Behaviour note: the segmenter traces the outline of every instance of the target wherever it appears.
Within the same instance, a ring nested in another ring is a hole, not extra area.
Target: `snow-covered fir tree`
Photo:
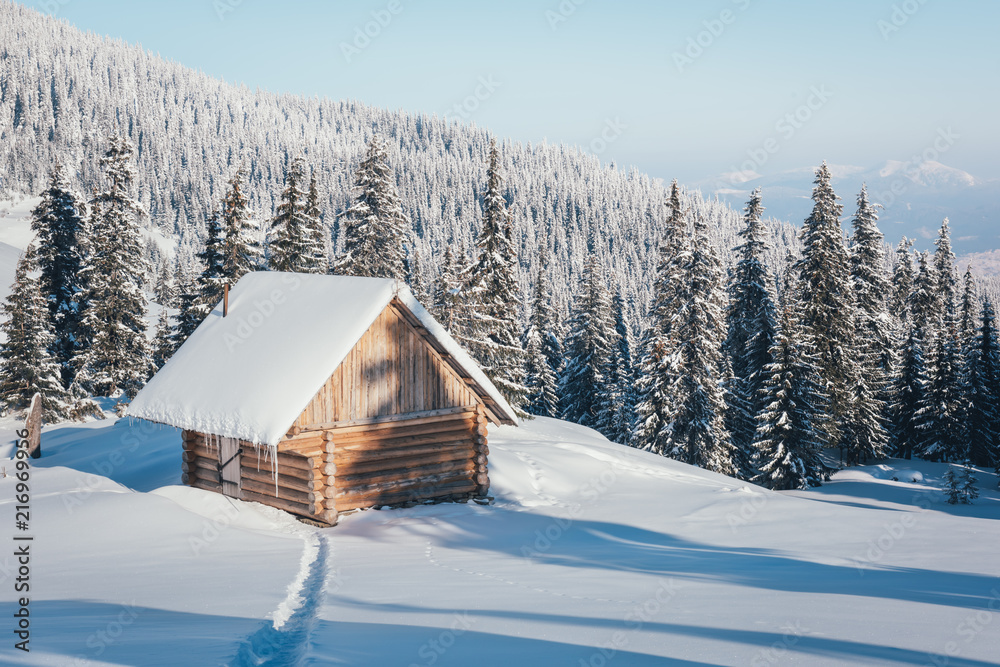
[[[322,220],[322,212],[320,208],[320,199],[315,172],[311,175],[304,213],[305,219],[305,233],[307,246],[303,259],[305,272],[312,273],[327,274],[329,268],[328,235],[326,228]]]
[[[565,420],[596,428],[602,421],[603,411],[606,407],[602,399],[606,387],[609,383],[608,371],[616,342],[610,299],[602,266],[595,255],[590,255],[582,273],[584,277],[573,305],[565,351],[566,361],[560,381],[560,400],[562,407],[561,417]]]
[[[221,213],[222,235],[224,240],[223,247],[222,275],[230,285],[235,285],[245,274],[258,270],[261,266],[264,252],[259,239],[260,232],[256,224],[250,219],[249,202],[244,190],[245,174],[241,168],[229,181],[226,194],[224,198]]]
[[[0,331],[6,339],[0,345],[0,404],[6,413],[14,413],[20,417],[29,408],[35,392],[41,394],[43,417],[46,421],[57,421],[67,416],[67,404],[70,398],[62,384],[60,364],[51,351],[56,340],[46,303],[40,288],[39,279],[33,275],[38,269],[34,246],[29,246],[16,265],[15,278],[11,291],[1,308]]]
[[[81,288],[81,255],[85,246],[85,228],[86,206],[82,199],[71,187],[65,169],[58,163],[51,172],[47,187],[41,194],[41,200],[31,213],[31,227],[37,242],[37,263],[40,270],[39,285],[47,304],[49,321],[55,336],[52,351],[61,369],[61,378],[64,386],[69,386],[73,375],[70,362],[76,352],[76,340],[79,335],[79,314],[77,298]]]
[[[614,338],[609,360],[605,384],[601,391],[600,399],[603,406],[597,427],[609,440],[625,445],[630,441],[632,429],[635,421],[635,403],[634,368],[630,327],[626,319],[625,300],[620,290],[615,295],[612,305],[612,315],[614,322]]]
[[[341,235],[343,239],[343,253],[334,264],[333,272],[342,275],[349,275],[390,278],[405,280],[406,240],[411,228],[411,222],[402,210],[393,172],[388,162],[387,145],[381,137],[375,136],[370,141],[367,152],[356,173],[355,183],[358,193],[353,203],[340,217]]]
[[[414,246],[411,250],[407,263],[406,262],[407,272],[406,281],[416,299],[422,303],[430,303],[428,291],[425,283],[423,261],[422,255],[418,247]]]
[[[197,280],[198,295],[196,299],[200,314],[199,323],[208,315],[223,298],[224,287],[228,282],[228,278],[224,275],[225,243],[223,228],[217,213],[212,213],[207,222],[207,236],[204,248],[196,255],[203,268]]]
[[[955,271],[955,256],[951,244],[949,219],[945,217],[939,230],[938,237],[935,241],[934,263],[935,275],[937,280],[936,299],[936,305],[940,317],[947,317],[955,312],[957,297],[957,277]],[[943,326],[950,326],[949,322]]]
[[[853,356],[859,367],[857,374],[848,388],[852,405],[843,424],[842,449],[849,465],[863,464],[871,459],[884,457],[888,446],[888,435],[885,422],[885,413],[894,361],[894,332],[887,308],[890,287],[883,268],[885,263],[883,236],[877,225],[877,207],[869,201],[866,185],[862,187],[857,200],[858,209],[853,219],[850,249],[851,278],[854,292],[855,316],[855,350]]]
[[[924,400],[918,413],[918,421],[924,442],[920,457],[933,461],[959,461],[966,458],[968,444],[963,416],[966,412],[964,402],[965,397],[961,358],[953,328],[940,330],[934,338],[933,351],[928,370],[928,380]]]
[[[776,330],[776,312],[773,294],[774,278],[764,261],[764,255],[767,248],[762,221],[761,191],[758,187],[753,191],[744,211],[745,227],[739,233],[743,243],[735,249],[739,259],[733,270],[728,288],[727,335],[724,345],[733,378],[727,389],[727,423],[734,444],[747,461],[756,426],[756,416],[763,407],[761,391],[764,377],[764,368],[771,362],[770,353]]]
[[[558,380],[562,367],[562,345],[555,333],[554,310],[551,303],[552,298],[544,273],[544,269],[540,269],[532,301],[532,311],[524,338],[526,353],[526,376],[525,383],[528,389],[525,408],[530,414],[542,416],[557,417],[559,413]]]
[[[674,335],[675,317],[687,295],[685,268],[690,260],[690,238],[687,209],[681,202],[679,187],[675,179],[671,187],[664,238],[658,249],[658,259],[649,316],[650,322],[642,336],[642,355],[637,383],[636,421],[632,441],[633,446],[664,455],[670,450],[671,427],[676,406],[672,393],[680,377],[676,364],[679,342]]]
[[[515,276],[517,258],[513,240],[512,221],[502,192],[503,178],[500,172],[498,149],[494,140],[491,144],[486,188],[483,204],[483,220],[477,243],[478,259],[463,272],[463,300],[467,315],[465,321],[459,328],[458,338],[467,348],[486,374],[515,410],[521,412],[527,389],[524,384],[524,351],[521,345],[518,317],[522,304],[520,287]]]
[[[1000,468],[1000,351],[992,302],[984,298],[980,318],[980,327],[967,355],[967,391],[968,407],[965,424],[969,437],[969,459],[973,465]]]
[[[824,163],[817,171],[812,198],[814,207],[802,230],[803,257],[797,264],[799,275],[798,298],[799,317],[805,331],[816,348],[816,360],[825,383],[825,392],[828,397],[828,409],[823,422],[826,446],[834,447],[841,444],[841,426],[850,416],[855,402],[851,390],[855,380],[860,374],[857,362],[853,357],[856,347],[854,332],[854,303],[849,258],[840,224],[842,208],[832,187],[830,170]]]
[[[904,236],[897,246],[895,253],[895,266],[893,272],[890,301],[890,312],[895,314],[898,320],[905,323],[909,320],[909,306],[910,296],[913,290],[915,277],[912,253],[913,241]]]
[[[164,307],[160,310],[152,346],[153,364],[156,370],[160,369],[172,355],[175,350],[172,337],[173,329],[167,309]]]
[[[725,329],[723,309],[721,266],[714,247],[707,235],[706,225],[700,217],[695,218],[693,241],[684,268],[684,283],[687,287],[684,301],[680,304],[672,334],[678,345],[674,363],[680,376],[670,392],[674,408],[665,455],[725,475],[735,475],[734,448],[725,425],[725,405],[722,386],[722,359],[721,344]]]
[[[268,237],[267,258],[268,268],[273,271],[296,272],[306,273],[310,272],[314,258],[310,227],[311,223],[306,214],[308,194],[302,189],[305,185],[306,164],[302,156],[294,159],[286,175],[285,185],[275,216],[270,222]]]
[[[200,302],[197,278],[190,275],[187,268],[179,262],[175,281],[178,287],[177,307],[178,312],[172,325],[169,339],[171,346],[171,356],[187,339],[204,319],[205,313]]]
[[[961,476],[956,475],[954,465],[949,465],[944,477],[944,490],[949,504],[971,504],[973,500],[980,496],[976,485],[978,481],[969,465],[963,465]]]
[[[86,287],[82,299],[86,305],[81,324],[88,347],[79,351],[73,362],[78,370],[75,382],[94,395],[132,398],[145,382],[152,370],[145,320],[147,305],[144,286],[149,268],[146,261],[144,244],[138,222],[146,212],[132,194],[134,176],[130,161],[135,150],[126,137],[110,137],[110,146],[101,161],[105,170],[106,188],[90,200],[89,238],[88,251],[81,271]]]
[[[453,336],[457,335],[456,322],[460,305],[462,288],[460,274],[461,270],[450,243],[445,250],[438,275],[433,284],[431,296],[431,305],[430,309],[436,320],[444,326]]]
[[[977,322],[977,298],[976,287],[970,264],[967,268],[963,278],[963,287],[961,296],[958,306],[958,335],[961,349],[964,355],[972,348],[976,336]]]
[[[772,362],[766,367],[764,387],[765,407],[759,417],[754,441],[755,465],[759,471],[754,481],[768,488],[780,490],[796,489],[820,485],[825,474],[825,467],[820,458],[824,437],[817,423],[826,403],[818,368],[808,338],[808,334],[798,328],[791,313],[786,309],[782,315],[780,328],[771,351]]]
[[[927,337],[936,331],[940,312],[940,301],[938,291],[938,281],[934,266],[926,252],[917,253],[918,268],[913,281],[913,287],[908,299],[907,311],[913,324]]]
[[[925,449],[921,410],[925,402],[927,380],[922,347],[923,343],[919,329],[911,325],[908,337],[902,349],[900,362],[892,388],[892,400],[890,404],[891,434],[891,450],[896,457],[910,459],[916,454],[920,454]]]

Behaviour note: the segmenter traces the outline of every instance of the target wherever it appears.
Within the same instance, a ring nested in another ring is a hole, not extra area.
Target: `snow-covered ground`
[[[490,431],[490,469],[494,505],[450,504],[352,514],[331,530],[310,528],[278,511],[179,486],[180,444],[176,430],[127,420],[52,427],[43,436],[44,456],[32,471],[31,653],[16,651],[10,631],[0,648],[0,664],[67,665],[705,665],[859,664],[994,665],[1000,657],[1000,496],[994,474],[980,474],[981,497],[973,506],[948,506],[939,487],[945,465],[898,461],[841,472],[830,484],[813,491],[776,493],[609,442],[588,429],[545,418]],[[0,554],[12,554],[14,479],[0,479]],[[11,610],[14,557],[0,555],[0,600]],[[0,424],[4,444],[13,439],[14,421]]]

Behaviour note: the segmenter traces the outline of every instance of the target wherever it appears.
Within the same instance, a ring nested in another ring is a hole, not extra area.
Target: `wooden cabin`
[[[191,486],[273,506],[312,520],[335,525],[339,513],[374,506],[398,506],[432,500],[459,500],[488,495],[487,423],[516,425],[514,411],[474,362],[414,298],[403,284],[383,279],[259,272],[245,276],[129,405],[129,415],[182,428],[182,481]]]

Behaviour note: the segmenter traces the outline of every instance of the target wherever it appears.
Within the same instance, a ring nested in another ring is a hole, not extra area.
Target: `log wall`
[[[302,412],[295,423],[296,427],[355,420],[473,405],[480,400],[467,381],[457,373],[402,314],[394,305],[384,310]]]
[[[480,406],[435,411],[406,419],[381,418],[361,420],[333,425],[323,431],[326,443],[327,465],[323,471],[333,478],[334,484],[326,489],[326,495],[338,512],[384,505],[401,505],[434,499],[462,499],[486,495],[490,486],[487,472],[486,417]]]

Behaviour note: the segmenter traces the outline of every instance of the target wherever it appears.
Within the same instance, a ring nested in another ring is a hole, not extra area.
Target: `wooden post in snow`
[[[40,393],[36,393],[33,397],[29,408],[25,422],[25,428],[28,433],[28,452],[31,458],[36,459],[41,458],[41,450],[40,443],[42,420],[41,422],[42,410],[42,402]]]
[[[227,282],[224,286],[223,314],[223,317],[226,317],[228,313],[229,293],[229,285]]]

